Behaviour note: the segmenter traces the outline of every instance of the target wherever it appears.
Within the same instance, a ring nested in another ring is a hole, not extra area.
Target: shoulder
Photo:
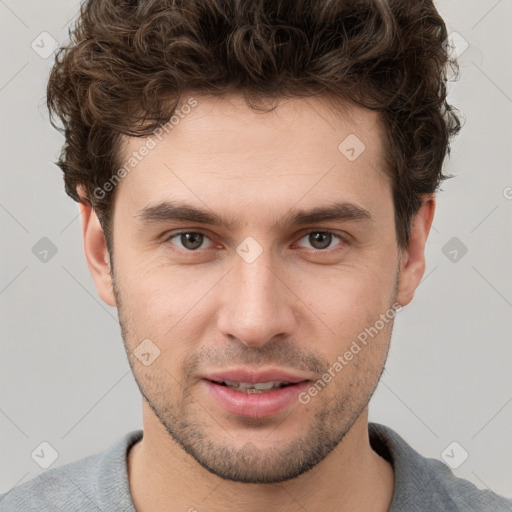
[[[142,437],[142,431],[134,431],[124,436],[106,451],[54,468],[50,468],[27,482],[19,485],[4,494],[0,494],[0,512],[39,512],[74,511],[133,510],[130,496],[126,464],[126,455],[127,449]],[[116,508],[108,508],[111,504],[116,504]]]
[[[0,495],[0,512],[20,511],[29,512],[52,510],[96,510],[93,483],[93,475],[97,472],[98,462],[102,455],[95,455],[58,467],[49,469],[25,483],[19,485],[4,494]]]
[[[489,490],[481,490],[469,481],[455,476],[449,467],[438,460],[424,457],[417,452],[403,439],[391,429],[382,425],[370,423],[369,427],[370,441],[373,449],[392,464],[395,474],[395,490],[391,508],[391,512],[412,511],[436,511],[493,512],[512,512],[512,500],[499,495]]]

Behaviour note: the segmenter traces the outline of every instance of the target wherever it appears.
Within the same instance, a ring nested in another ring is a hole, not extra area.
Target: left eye
[[[167,240],[170,241],[178,237],[182,249],[191,252],[197,251],[202,246],[204,241],[209,239],[206,235],[200,232],[182,231],[169,236]],[[300,238],[300,240],[307,239],[314,249],[322,251],[329,248],[334,238],[338,239],[341,243],[344,240],[338,235],[330,231],[311,231]]]
[[[341,243],[344,240],[338,235],[330,231],[311,231],[302,237],[301,239],[307,239],[314,249],[319,250],[323,250],[328,249],[330,245],[334,238],[338,239]]]

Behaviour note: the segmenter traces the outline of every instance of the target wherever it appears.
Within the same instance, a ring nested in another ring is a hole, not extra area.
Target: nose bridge
[[[224,335],[229,335],[238,339],[248,346],[261,346],[277,335],[290,334],[294,317],[290,302],[290,294],[277,275],[274,269],[272,253],[270,248],[260,251],[255,259],[245,256],[256,249],[249,246],[249,251],[243,252],[248,247],[241,243],[234,258],[233,268],[225,285],[224,301],[219,319],[219,328]]]

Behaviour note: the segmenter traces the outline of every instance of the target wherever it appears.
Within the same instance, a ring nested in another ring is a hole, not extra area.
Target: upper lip
[[[279,382],[283,382],[296,383],[309,380],[308,377],[296,373],[292,373],[290,370],[271,368],[263,370],[255,370],[248,368],[234,368],[234,369],[214,371],[203,376],[205,379],[217,382],[230,381],[248,383],[262,383],[274,381]]]

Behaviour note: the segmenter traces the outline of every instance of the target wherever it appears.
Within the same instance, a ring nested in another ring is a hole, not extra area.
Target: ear
[[[426,243],[432,223],[435,211],[436,200],[434,195],[428,195],[422,201],[422,205],[411,221],[411,226],[409,242],[407,248],[402,251],[402,257],[400,267],[400,277],[397,295],[397,301],[400,305],[404,306],[410,303],[425,271],[425,258],[424,251]]]
[[[113,289],[112,278],[110,272],[110,256],[107,249],[105,237],[98,218],[90,202],[87,200],[83,203],[79,203],[80,212],[82,220],[82,228],[85,255],[90,272],[95,283],[100,297],[106,304],[115,307],[116,303]],[[83,189],[79,187],[79,196],[86,197]]]

